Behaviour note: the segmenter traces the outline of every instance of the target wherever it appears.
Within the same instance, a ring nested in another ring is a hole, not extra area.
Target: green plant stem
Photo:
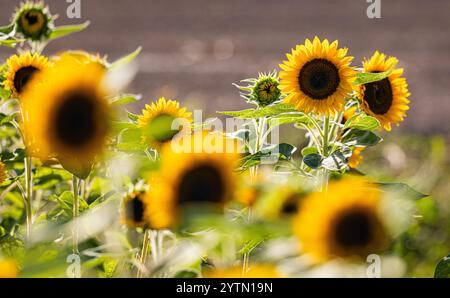
[[[143,244],[140,257],[140,264],[137,275],[138,278],[142,278],[144,271],[143,273],[143,268],[145,268],[145,266],[147,259],[149,247],[150,238],[150,234],[153,232],[149,229],[145,229],[144,235]]]
[[[33,183],[32,164],[32,158],[30,157],[25,157],[24,161],[25,173],[25,201],[26,215],[27,223],[26,230],[28,240],[31,236],[32,222],[33,221],[32,208]]]
[[[79,179],[75,176],[74,175],[72,181],[73,201],[73,228],[72,232],[73,246],[73,254],[79,254],[78,241],[79,241],[78,236],[78,229],[77,225],[74,221],[79,217]]]
[[[330,117],[328,114],[325,118],[324,122],[323,135],[323,154],[325,158],[329,157],[330,152],[329,151],[329,141],[330,135]],[[327,191],[328,187],[328,178],[329,174],[327,169],[323,169],[322,177],[321,186],[321,191]]]

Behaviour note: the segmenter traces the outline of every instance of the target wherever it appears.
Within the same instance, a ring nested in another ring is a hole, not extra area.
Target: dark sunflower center
[[[202,203],[206,202],[213,203],[220,203],[224,198],[225,192],[226,190],[224,181],[219,169],[210,165],[201,165],[193,168],[185,173],[180,182],[178,189],[178,197],[181,203]]]
[[[92,95],[86,94],[79,92],[75,92],[67,96],[59,107],[56,112],[55,125],[56,138],[62,143],[68,146],[81,147],[89,143],[95,136],[98,128],[96,116],[97,114],[97,106],[95,100]]]
[[[298,209],[298,196],[296,195],[292,195],[286,200],[282,207],[282,213],[285,214],[289,215],[297,213]]]
[[[370,110],[374,113],[378,115],[384,114],[388,112],[392,105],[393,99],[393,94],[391,85],[389,79],[385,78],[383,80],[366,84],[365,85],[364,99],[368,103]]]
[[[32,66],[28,66],[22,68],[17,71],[14,77],[14,87],[19,95],[23,90],[26,85],[30,80],[35,73],[39,71],[40,70]]]
[[[300,88],[301,91],[313,99],[318,100],[323,100],[334,94],[338,89],[340,82],[339,69],[332,63],[325,59],[314,59],[304,65],[300,72],[298,79]]]
[[[31,12],[27,12],[24,17],[29,25],[33,25],[39,22],[39,16],[37,12],[29,11]]]
[[[137,198],[132,199],[134,200],[128,201],[125,205],[125,211],[126,219],[138,223],[143,221],[144,213],[144,205],[142,201]]]
[[[176,117],[166,114],[161,114],[156,117],[149,123],[148,128],[148,133],[150,137],[158,142],[163,143],[172,140],[175,135],[180,131],[176,130],[172,130],[172,124]]]
[[[343,215],[335,224],[334,231],[334,235],[336,243],[341,247],[350,249],[355,248],[365,247],[366,245],[370,244],[374,237],[373,224],[370,216],[367,212],[363,211],[352,211],[348,213]]]

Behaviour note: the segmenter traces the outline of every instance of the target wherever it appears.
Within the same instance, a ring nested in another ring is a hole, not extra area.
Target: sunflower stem
[[[329,157],[330,151],[329,153],[329,148],[330,126],[330,116],[328,115],[326,116],[325,116],[323,132],[323,154],[325,158]],[[321,191],[326,192],[328,188],[328,179],[329,175],[328,170],[324,168],[322,171],[323,171],[321,179]]]
[[[152,232],[150,229],[145,229],[144,235],[143,244],[141,252],[140,260],[140,264],[137,275],[137,278],[142,278],[144,273],[144,270],[147,259],[149,247],[150,236]]]
[[[33,186],[32,163],[32,158],[30,157],[25,157],[24,161],[25,173],[25,202],[26,214],[27,224],[26,228],[27,238],[30,239],[31,235],[32,223],[33,219],[32,210],[32,204]]]
[[[79,179],[74,175],[72,179],[73,202],[73,227],[72,231],[73,249],[73,254],[79,254],[78,240],[78,229],[77,225],[74,221],[78,218],[79,214]]]

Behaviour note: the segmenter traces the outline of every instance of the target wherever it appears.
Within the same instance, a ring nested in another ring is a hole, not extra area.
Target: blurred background
[[[69,3],[59,0],[47,0],[52,12],[60,15],[56,25],[80,23],[89,19],[92,23],[86,31],[52,43],[46,50],[46,55],[66,49],[81,49],[108,55],[111,62],[143,45],[143,51],[138,60],[140,70],[129,91],[144,95],[143,100],[132,108],[137,112],[147,103],[163,96],[181,101],[191,109],[204,109],[209,116],[214,116],[215,111],[231,110],[246,107],[232,83],[275,69],[292,47],[315,35],[332,40],[339,39],[340,45],[350,48],[349,53],[355,57],[354,65],[360,66],[363,58],[371,56],[376,49],[398,57],[407,77],[412,95],[409,115],[405,122],[391,134],[384,134],[385,142],[380,146],[365,153],[366,161],[360,170],[380,180],[405,182],[424,193],[433,195],[433,199],[426,199],[419,203],[421,216],[416,219],[422,224],[411,230],[397,250],[414,266],[409,269],[414,276],[430,276],[438,260],[447,254],[450,249],[450,170],[448,142],[450,134],[450,96],[449,92],[450,74],[450,40],[448,30],[450,26],[450,0],[423,1],[417,0],[381,0],[382,19],[369,19],[366,14],[368,4],[366,0],[225,0],[130,0],[126,1],[96,0],[81,0],[82,19],[69,20],[65,14]],[[10,13],[21,1],[1,0],[0,21],[6,25],[11,17]],[[5,60],[13,51],[1,48],[0,59]],[[291,137],[299,137],[297,131],[286,128]]]
[[[315,35],[332,40],[338,39],[341,45],[349,48],[351,55],[355,56],[355,65],[361,65],[360,61],[378,49],[399,58],[401,66],[405,68],[412,95],[411,110],[402,130],[429,134],[450,132],[448,117],[450,102],[448,87],[450,80],[450,41],[448,37],[450,2],[446,0],[381,0],[382,19],[369,19],[366,14],[368,4],[366,0],[280,0],[274,1],[256,0],[142,0],[116,1],[106,0],[81,0],[82,20],[92,20],[91,26],[86,31],[50,44],[47,54],[63,49],[82,49],[107,54],[113,59],[132,51],[139,45],[143,45],[143,52],[139,60],[140,72],[129,91],[142,93],[147,100],[153,100],[161,96],[172,97],[213,113],[217,110],[237,109],[244,106],[232,84],[245,78],[255,76],[258,71],[270,71],[275,69],[292,47]],[[47,0],[53,13],[59,14],[58,24],[80,23],[80,20],[71,20],[66,17],[67,1]],[[20,0],[0,0],[1,6],[0,15],[1,23],[8,23],[11,12]],[[0,53],[2,60],[9,52],[1,49]]]

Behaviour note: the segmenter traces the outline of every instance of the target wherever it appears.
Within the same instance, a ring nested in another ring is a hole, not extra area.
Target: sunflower
[[[16,30],[22,35],[26,38],[36,41],[48,38],[50,33],[53,28],[53,24],[54,18],[50,13],[48,8],[42,1],[36,2],[29,1],[22,4],[20,8],[18,8],[14,18],[16,26]]]
[[[178,218],[179,210],[172,186],[165,181],[162,177],[154,176],[150,179],[150,189],[146,192],[144,197],[145,205],[144,220],[152,230],[161,230],[171,228],[175,226]]]
[[[30,87],[25,90],[22,99],[23,125],[28,151],[39,158],[45,160],[52,156],[56,156],[63,165],[72,172],[85,170],[87,166],[91,165],[96,156],[101,153],[105,145],[109,124],[110,112],[102,82],[106,70],[95,64],[83,64],[77,63],[71,59],[64,59],[57,62],[53,67],[45,69],[33,77]]]
[[[87,64],[91,63],[95,63],[106,69],[108,64],[105,57],[101,57],[99,54],[95,54],[91,53],[81,50],[70,50],[61,53],[54,58],[57,61],[61,59],[73,59],[79,63],[83,63]]]
[[[192,135],[185,136],[180,139],[164,145],[161,154],[161,170],[150,181],[150,190],[147,196],[147,219],[153,227],[166,228],[175,224],[182,206],[204,204],[219,206],[230,200],[235,191],[236,175],[235,171],[239,158],[235,142],[228,140],[222,134],[199,132]],[[172,143],[179,141],[177,145]]]
[[[249,102],[255,104],[260,107],[267,106],[279,101],[281,98],[281,91],[279,87],[279,78],[277,73],[278,72],[274,71],[269,73],[260,73],[257,78],[252,78],[241,81],[249,84],[246,86],[241,86],[234,84],[240,91],[241,96]]]
[[[0,260],[0,279],[5,278],[17,278],[18,274],[18,270],[16,262],[12,260]]]
[[[4,163],[0,161],[0,184],[1,184],[6,181],[6,180],[8,177],[7,168],[6,170],[6,165]]]
[[[50,65],[47,58],[36,53],[32,55],[28,51],[26,54],[22,54],[19,56],[15,55],[11,57],[7,60],[7,67],[4,84],[6,90],[12,91],[14,97],[18,97],[23,92],[33,76],[40,71],[46,68]]]
[[[259,202],[256,206],[256,211],[258,215],[265,219],[270,220],[276,220],[284,216],[290,216],[297,213],[300,200],[303,196],[302,192],[298,188],[291,185],[283,185],[275,188]]]
[[[124,198],[123,203],[123,209],[122,220],[127,226],[132,227],[143,227],[145,224],[145,219],[144,217],[146,205],[145,204],[145,191],[133,191]]]
[[[245,274],[245,278],[281,278],[282,276],[278,271],[276,267],[272,265],[264,264],[256,264],[250,266],[248,272]],[[203,278],[243,278],[242,266],[234,266],[234,267],[222,269],[212,269],[206,270],[203,274]]]
[[[279,65],[284,70],[280,72],[280,90],[287,95],[284,102],[294,105],[299,111],[319,113],[327,115],[343,109],[345,97],[353,90],[351,80],[354,75],[354,71],[350,64],[354,57],[347,56],[347,48],[338,48],[337,40],[330,44],[326,39],[321,42],[317,36],[312,42],[307,38],[304,45],[299,45],[294,49],[291,54],[287,54],[288,60]]]
[[[353,150],[351,157],[348,160],[348,166],[353,169],[355,169],[362,163],[363,159],[362,153],[365,149],[365,147],[355,147]]]
[[[301,246],[304,252],[311,255],[317,261],[324,261],[336,257],[359,257],[364,258],[368,255],[382,251],[387,242],[387,233],[379,214],[381,192],[378,187],[359,177],[349,177],[330,184],[327,192],[314,193],[305,199],[295,220],[294,227],[295,233],[299,237]]]
[[[171,141],[181,130],[186,129],[184,126],[193,121],[191,112],[187,112],[185,108],[180,108],[180,104],[176,101],[172,100],[167,100],[163,97],[158,100],[158,101],[146,106],[138,120],[139,126],[145,130],[144,142],[156,148],[160,148],[165,143]],[[175,130],[171,128],[176,119],[181,120],[179,129]]]
[[[369,73],[378,73],[393,70],[389,76],[383,80],[362,85],[359,89],[358,96],[361,102],[362,109],[369,115],[378,119],[385,130],[390,131],[392,123],[398,126],[406,116],[406,111],[409,110],[409,102],[408,98],[410,95],[406,79],[402,77],[404,70],[397,68],[398,60],[394,57],[386,57],[386,55],[376,51],[374,55],[368,60],[363,61],[364,72]]]

